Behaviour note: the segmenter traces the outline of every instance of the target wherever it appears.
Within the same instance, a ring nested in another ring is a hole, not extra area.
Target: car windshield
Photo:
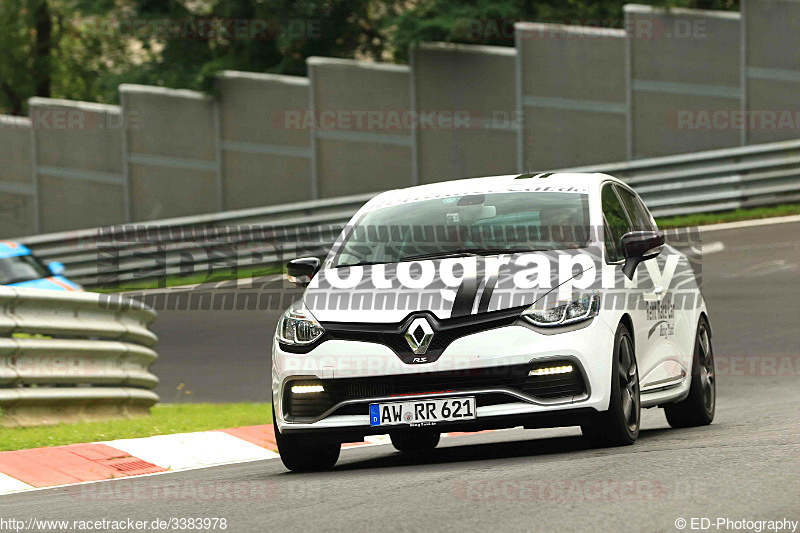
[[[36,258],[30,255],[23,255],[10,257],[0,259],[0,285],[5,285],[38,279],[45,278],[51,275],[47,268]]]
[[[366,212],[348,232],[332,261],[334,267],[382,263],[394,263],[409,260],[444,257],[462,254],[487,254],[584,248],[589,242],[589,219],[588,198],[587,194],[572,192],[520,192],[516,191],[432,198],[382,207]]]

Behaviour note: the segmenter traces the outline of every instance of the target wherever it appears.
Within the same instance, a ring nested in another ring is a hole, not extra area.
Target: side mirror
[[[54,261],[47,264],[47,266],[52,275],[57,276],[61,276],[65,271],[65,266],[60,262]]]
[[[623,253],[626,259],[623,268],[623,273],[631,280],[637,267],[642,262],[656,257],[659,255],[665,242],[665,238],[663,233],[659,231],[633,231],[622,236],[621,241]]]
[[[308,285],[315,274],[319,271],[321,263],[319,258],[315,257],[296,258],[287,264],[287,279],[299,287],[304,287]]]

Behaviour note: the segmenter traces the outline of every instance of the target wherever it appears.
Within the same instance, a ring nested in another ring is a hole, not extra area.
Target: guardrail
[[[202,269],[211,272],[234,265],[240,268],[256,265],[278,265],[296,253],[324,255],[334,236],[363,203],[376,193],[362,195],[150,222],[141,225],[164,233],[194,230],[217,230],[219,239],[179,240],[168,242],[160,238],[124,240],[124,231],[137,225],[117,226],[30,237],[19,239],[44,260],[58,260],[65,264],[69,277],[90,286],[159,278],[175,274],[185,274]],[[723,210],[800,201],[800,140],[766,144],[618,163],[565,169],[560,171],[601,172],[611,174],[633,185],[657,217]],[[246,226],[269,228],[272,234],[259,233],[255,238]]]
[[[148,371],[148,366],[156,360],[157,354],[152,348],[158,338],[147,327],[155,319],[155,312],[142,303],[114,295],[113,299],[101,294],[24,289],[0,286],[0,426],[39,424],[146,413],[159,397],[152,391],[159,379]]]
[[[328,237],[333,233],[338,233],[357,210],[376,193],[203,215],[168,219],[144,223],[64,232],[17,239],[33,250],[44,261],[59,261],[65,264],[67,277],[88,286],[94,286],[136,281],[205,270],[211,271],[234,266],[244,268],[257,265],[278,264],[300,247],[305,254],[324,256],[333,239]],[[130,238],[130,231],[138,227],[150,232],[150,236]],[[181,238],[194,233],[205,237],[188,240]],[[179,236],[173,239],[162,236]]]
[[[647,159],[635,161],[575,168],[566,170],[578,172],[600,172],[613,175],[634,187],[656,217],[728,210],[740,208],[800,201],[800,140],[773,143]]]

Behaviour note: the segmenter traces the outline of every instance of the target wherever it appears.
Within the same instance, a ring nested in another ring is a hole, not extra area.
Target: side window
[[[635,199],[638,206],[643,214],[644,218],[650,223],[651,229],[657,231],[658,227],[652,215],[641,199],[638,195]]]
[[[604,238],[607,262],[615,262],[621,259],[623,254],[622,253],[619,243],[614,242],[611,231],[607,222],[604,216]]]
[[[616,186],[617,190],[632,223],[634,230],[639,231],[652,231],[656,229],[655,225],[650,214],[647,210],[642,202],[627,188]]]
[[[613,188],[610,184],[602,188],[601,196],[602,210],[607,228],[605,239],[608,259],[612,263],[623,259],[619,244],[622,236],[631,231],[631,227],[622,205]]]

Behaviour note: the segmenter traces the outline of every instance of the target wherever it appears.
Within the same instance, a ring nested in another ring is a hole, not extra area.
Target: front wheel
[[[704,318],[699,321],[696,336],[692,366],[692,380],[688,397],[681,402],[665,405],[664,409],[668,423],[674,428],[694,427],[708,425],[713,421],[715,413],[716,387],[716,381],[715,368],[710,336],[710,330],[707,322]]]
[[[594,446],[599,447],[629,445],[636,441],[639,433],[641,408],[639,378],[632,335],[624,324],[620,324],[616,332],[612,357],[612,370],[611,397],[608,411],[596,415],[587,422],[581,425],[583,436]]]
[[[326,442],[312,436],[281,435],[273,416],[273,425],[278,452],[285,467],[291,471],[306,472],[328,470],[332,468],[336,463],[340,454],[341,444],[337,442]]]

